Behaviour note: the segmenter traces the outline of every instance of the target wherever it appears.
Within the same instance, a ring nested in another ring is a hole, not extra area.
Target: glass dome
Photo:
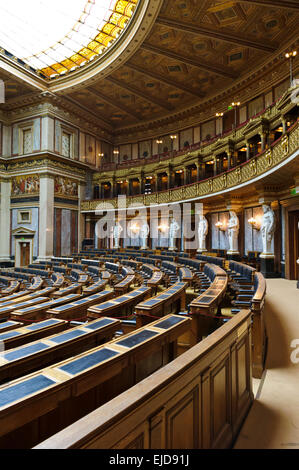
[[[120,34],[132,16],[138,0],[36,0],[0,0],[0,46],[7,51],[48,78],[53,78],[64,74],[86,64],[107,49]]]

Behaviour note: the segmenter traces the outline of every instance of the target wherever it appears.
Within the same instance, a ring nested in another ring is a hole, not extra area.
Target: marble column
[[[50,260],[53,255],[53,240],[54,218],[54,176],[46,174],[40,176],[40,200],[39,223],[39,256],[38,260],[43,261]],[[69,228],[63,227],[63,230]]]
[[[78,186],[78,250],[80,253],[82,246],[82,242],[84,238],[84,233],[85,225],[84,216],[81,212],[81,203],[84,201],[85,197],[85,184],[79,183]]]
[[[11,217],[10,208],[11,186],[11,181],[6,179],[1,179],[1,195],[0,218],[0,232],[1,236],[0,251],[0,262],[10,262],[10,221]]]

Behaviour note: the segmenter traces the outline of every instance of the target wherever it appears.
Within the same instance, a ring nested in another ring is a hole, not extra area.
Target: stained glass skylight
[[[86,64],[104,51],[120,34],[132,16],[138,0],[127,1],[123,0],[0,0],[0,46],[16,57],[40,72],[46,77],[51,78],[57,77]]]

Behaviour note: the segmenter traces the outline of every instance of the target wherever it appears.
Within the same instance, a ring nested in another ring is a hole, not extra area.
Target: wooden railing
[[[267,337],[264,320],[264,306],[266,291],[266,282],[264,276],[259,272],[255,274],[257,285],[257,289],[251,303],[251,310],[253,314],[252,337],[253,335],[252,366],[252,370],[254,378],[261,378],[264,369],[266,353],[267,343]]]
[[[235,439],[253,401],[251,370],[251,311],[243,310],[228,322],[198,344],[124,393],[119,395],[107,403],[37,446],[38,449],[74,448],[158,449],[197,449],[230,448]]]

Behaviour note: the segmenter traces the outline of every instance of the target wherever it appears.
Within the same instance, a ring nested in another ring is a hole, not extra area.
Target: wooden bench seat
[[[56,306],[47,310],[46,313],[47,318],[58,318],[70,320],[76,320],[85,321],[87,313],[87,309],[93,305],[97,304],[102,301],[107,301],[113,297],[113,291],[105,290],[90,296],[84,297],[74,301],[68,303],[64,305]]]
[[[49,308],[52,308],[72,302],[81,298],[81,294],[76,294],[72,293],[62,297],[58,297],[57,299],[49,299],[41,304],[35,305],[32,304],[26,307],[16,309],[11,313],[10,318],[14,320],[26,322],[31,321],[42,320],[47,317],[46,312]]]
[[[190,320],[183,317],[173,315],[164,318],[128,335],[118,338],[103,345],[29,375],[16,380],[0,387],[0,448],[6,448],[20,447],[25,448],[35,445],[129,388],[175,358],[177,338],[190,328]],[[47,349],[51,348],[49,340],[44,340]],[[90,323],[81,327],[81,331],[89,328]]]
[[[145,298],[148,298],[151,294],[151,289],[143,285],[137,289],[133,291],[122,296],[111,299],[107,302],[102,303],[89,308],[87,312],[87,316],[92,319],[97,318],[104,315],[116,315],[119,317],[124,317],[129,316],[133,314],[133,310],[136,304]]]

